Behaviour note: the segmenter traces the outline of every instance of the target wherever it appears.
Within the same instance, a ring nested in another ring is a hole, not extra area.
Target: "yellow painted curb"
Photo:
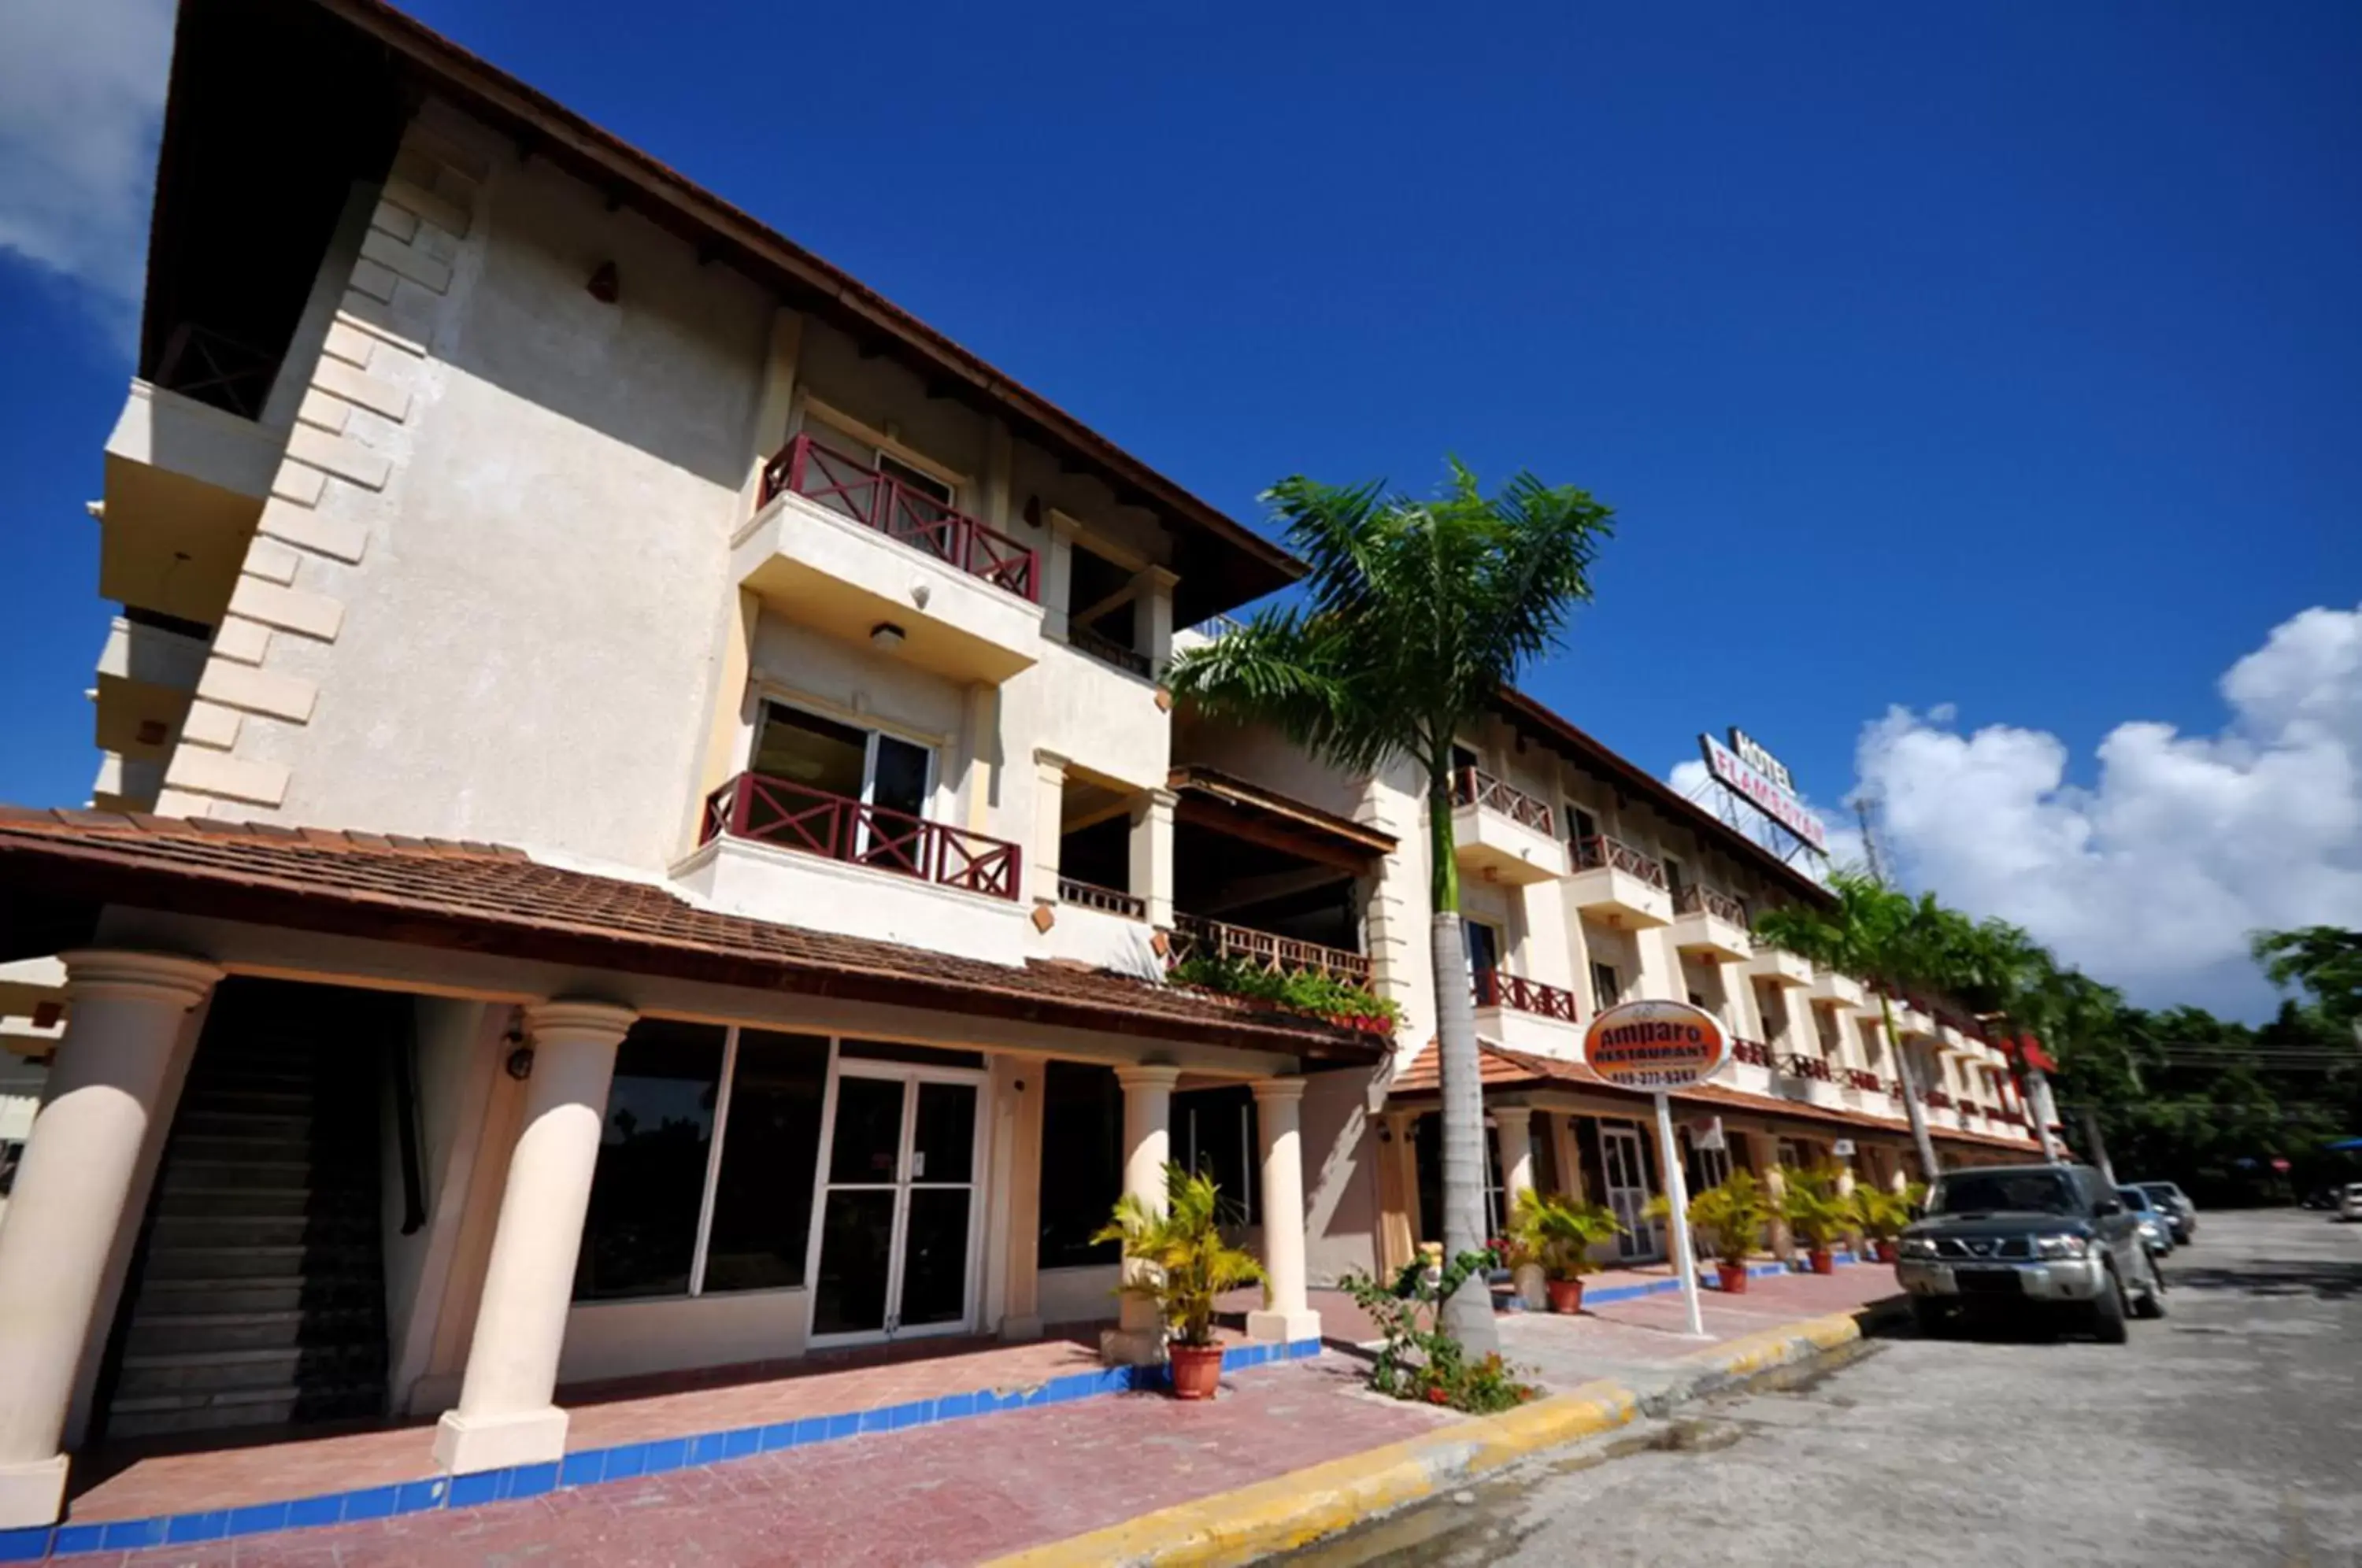
[[[1114,1526],[995,1559],[986,1568],[1098,1568],[1102,1565],[1241,1564],[1302,1546],[1530,1455],[1627,1425],[1640,1413],[1641,1396],[1615,1382],[1601,1379],[1505,1413],[1459,1421],[1425,1435],[1334,1460],[1250,1485],[1140,1516]],[[1677,1379],[1677,1396],[1710,1380],[1741,1379],[1858,1341],[1862,1330],[1856,1313],[1838,1313],[1762,1331],[1681,1358],[1697,1368],[1694,1379]]]

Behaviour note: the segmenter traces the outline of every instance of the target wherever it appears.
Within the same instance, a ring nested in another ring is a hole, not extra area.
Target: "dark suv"
[[[2127,1315],[2156,1319],[2165,1313],[2164,1283],[2143,1245],[2138,1223],[2097,1170],[2078,1164],[1958,1169],[1940,1177],[1930,1196],[1926,1217],[1908,1227],[1898,1241],[1896,1272],[1922,1330],[1942,1331],[1963,1311],[2023,1316],[2039,1312],[2075,1314],[2105,1343],[2125,1342]]]

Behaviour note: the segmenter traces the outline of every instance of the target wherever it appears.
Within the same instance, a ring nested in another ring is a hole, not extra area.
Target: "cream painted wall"
[[[537,160],[518,160],[511,148],[491,158],[471,228],[460,242],[403,421],[356,407],[345,432],[387,460],[384,488],[331,484],[319,508],[368,532],[359,562],[306,557],[300,586],[345,606],[334,641],[274,633],[270,673],[317,684],[309,723],[246,712],[237,757],[291,769],[282,803],[241,810],[258,818],[524,844],[654,869],[670,858],[694,767],[717,621],[728,610],[727,547],[748,452],[771,306],[757,288],[726,269],[701,267],[687,247]],[[602,260],[615,262],[624,292],[613,306],[590,298],[583,282]]]
[[[499,1062],[508,1010],[462,999],[421,996],[415,999],[417,1133],[425,1222],[410,1236],[401,1233],[404,1215],[397,1123],[391,1093],[381,1102],[381,1212],[389,1350],[389,1390],[394,1409],[406,1408],[410,1384],[425,1370],[436,1331],[436,1320],[463,1222],[468,1183]]]
[[[575,1305],[568,1312],[558,1375],[561,1385],[670,1371],[789,1358],[802,1353],[807,1313],[806,1291],[800,1289],[731,1292],[699,1297]]]

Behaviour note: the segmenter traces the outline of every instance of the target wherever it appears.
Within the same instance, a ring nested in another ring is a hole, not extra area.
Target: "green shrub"
[[[1168,976],[1172,982],[1224,994],[1265,1001],[1324,1018],[1378,1021],[1390,1030],[1400,1021],[1400,1007],[1357,984],[1314,971],[1284,972],[1268,969],[1240,958],[1195,954],[1173,967]]]
[[[1442,1406],[1477,1415],[1505,1410],[1539,1397],[1539,1387],[1521,1380],[1496,1353],[1472,1363],[1457,1338],[1440,1327],[1440,1304],[1471,1277],[1500,1264],[1499,1255],[1491,1250],[1464,1252],[1430,1284],[1423,1259],[1405,1265],[1390,1286],[1363,1275],[1348,1275],[1341,1284],[1380,1329],[1383,1341],[1367,1380],[1372,1390],[1401,1399]]]

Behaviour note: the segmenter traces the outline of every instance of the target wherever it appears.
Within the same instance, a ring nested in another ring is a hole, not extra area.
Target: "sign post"
[[[1717,1018],[1690,1004],[1663,1000],[1638,1000],[1606,1009],[1594,1019],[1583,1042],[1585,1064],[1606,1082],[1622,1088],[1646,1089],[1652,1093],[1660,1147],[1660,1160],[1670,1211],[1669,1238],[1685,1303],[1691,1335],[1704,1338],[1702,1309],[1686,1213],[1688,1199],[1684,1165],[1672,1118],[1670,1091],[1703,1081],[1720,1068],[1728,1056],[1731,1041]]]

